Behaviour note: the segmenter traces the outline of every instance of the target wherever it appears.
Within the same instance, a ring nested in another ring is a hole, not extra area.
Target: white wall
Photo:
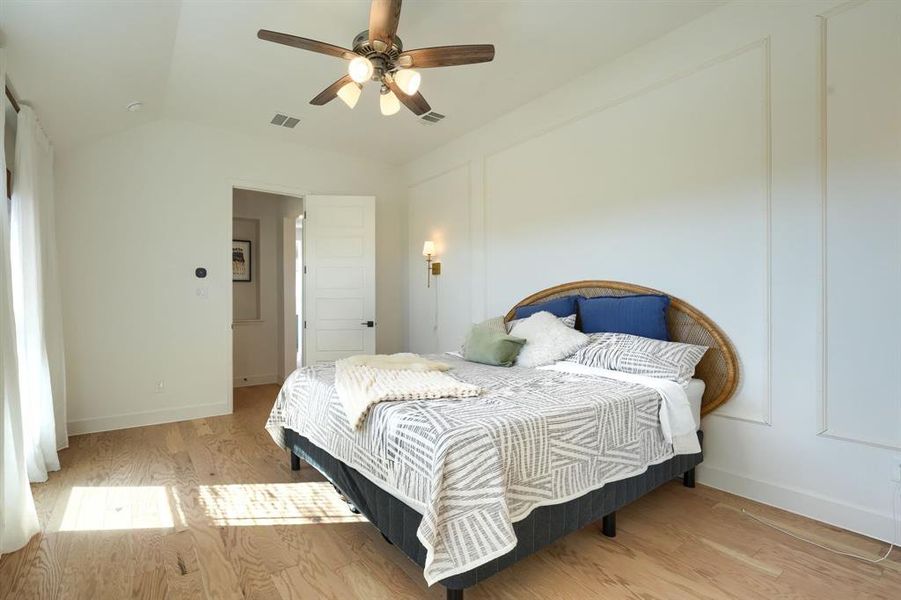
[[[833,11],[839,2],[732,3],[405,166],[409,190],[410,347],[415,350],[449,349],[463,337],[467,323],[503,313],[522,297],[551,285],[584,278],[624,280],[666,290],[708,313],[733,339],[742,360],[742,383],[735,399],[704,421],[706,460],[699,474],[701,482],[884,539],[892,537],[891,498],[901,461],[901,319],[895,306],[900,293],[901,128],[901,11],[899,3],[874,1]],[[438,291],[425,289],[419,247],[429,237],[440,238],[445,271]],[[821,60],[826,60],[827,85],[821,85]]]
[[[261,188],[280,193],[373,194],[377,197],[377,273],[378,351],[398,351],[404,346],[406,272],[396,267],[405,261],[406,236],[404,195],[390,169],[380,163],[291,144],[281,144],[184,122],[161,120],[67,151],[56,157],[58,241],[66,337],[70,432],[75,433],[146,424],[227,412],[231,393],[231,239],[232,187]],[[210,276],[201,282],[193,276],[196,266],[206,266]],[[162,394],[154,391],[159,380],[166,382]]]
[[[233,378],[235,387],[268,383],[280,383],[285,375],[284,337],[287,332],[294,341],[294,319],[290,319],[291,331],[285,331],[285,300],[293,307],[294,293],[285,298],[283,282],[286,259],[291,259],[288,268],[294,273],[293,252],[286,257],[283,248],[284,219],[294,220],[303,212],[301,199],[249,190],[235,189],[233,196],[233,238],[251,240],[251,282],[233,282]]]

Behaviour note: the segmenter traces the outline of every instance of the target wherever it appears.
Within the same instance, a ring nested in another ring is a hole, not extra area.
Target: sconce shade
[[[423,256],[433,256],[435,253],[435,246],[433,241],[425,241],[424,243],[422,252]]]
[[[361,96],[362,88],[361,84],[354,82],[349,82],[338,90],[337,95],[349,108],[353,109]]]

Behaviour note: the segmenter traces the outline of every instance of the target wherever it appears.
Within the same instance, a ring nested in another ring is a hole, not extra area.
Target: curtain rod
[[[20,107],[17,101],[9,87],[5,85],[5,93],[11,104],[16,113],[20,112]]]

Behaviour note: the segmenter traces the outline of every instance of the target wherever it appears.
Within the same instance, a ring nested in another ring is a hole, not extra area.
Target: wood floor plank
[[[317,599],[330,600],[351,600],[357,597],[354,591],[340,578],[334,573],[312,573],[303,564],[280,571],[272,576],[273,584],[278,591],[282,600],[313,600]]]
[[[144,571],[134,578],[133,587],[131,597],[137,600],[165,600],[170,597],[168,590],[168,583],[166,571],[160,566],[153,569]]]
[[[172,600],[186,600],[194,598],[201,599],[206,598],[206,594],[203,588],[202,576],[199,570],[199,564],[193,538],[188,530],[171,533],[163,536],[161,545],[163,565],[165,572],[168,597]]]
[[[278,389],[277,385],[236,389],[233,415],[74,437],[60,455],[63,469],[33,489],[43,532],[22,550],[0,557],[0,600],[151,599],[375,600],[401,598],[436,600],[445,597],[442,585],[427,586],[418,567],[360,517],[349,512],[314,468],[290,471],[288,458],[263,429]],[[789,531],[838,550],[877,557],[886,547],[877,541],[703,486],[690,490],[673,481],[618,512],[619,531],[615,540],[602,536],[594,524],[572,534],[466,591],[468,600],[594,599],[617,600],[743,599],[822,600],[864,597],[885,600],[901,599],[901,551],[877,566],[838,556],[785,535],[749,518],[742,508]]]
[[[41,553],[41,547],[46,545],[46,540],[44,534],[38,533],[30,539],[26,546],[16,552],[3,555],[0,559],[0,600],[17,598],[26,593],[23,587],[28,573]],[[8,582],[5,586],[2,582]]]
[[[246,527],[237,526],[220,528],[226,554],[236,574],[243,595],[246,600],[267,600],[279,596],[271,580],[271,574],[262,561],[254,536]]]

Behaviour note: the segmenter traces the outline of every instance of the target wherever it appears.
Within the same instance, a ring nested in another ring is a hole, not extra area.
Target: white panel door
[[[313,196],[305,196],[304,243],[304,262],[306,270],[304,284],[304,311],[303,358],[306,365],[324,361],[331,361],[357,354],[374,354],[375,348],[375,198],[371,196]]]

